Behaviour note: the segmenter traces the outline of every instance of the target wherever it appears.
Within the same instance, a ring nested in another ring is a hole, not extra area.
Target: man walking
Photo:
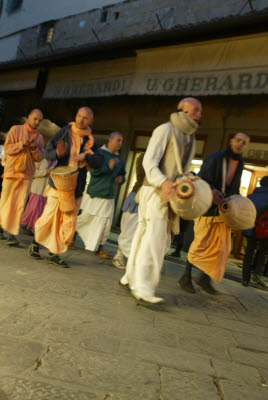
[[[90,126],[93,122],[93,111],[87,107],[83,107],[78,110],[75,118],[75,122],[72,122],[58,131],[58,132],[49,142],[45,151],[45,158],[50,161],[57,161],[57,166],[70,166],[78,168],[77,184],[75,190],[75,209],[71,212],[65,212],[60,210],[60,202],[58,198],[58,193],[51,177],[43,195],[48,198],[42,216],[36,221],[35,228],[35,242],[30,245],[30,255],[34,258],[40,258],[39,253],[39,243],[49,249],[49,255],[48,262],[65,268],[69,267],[65,261],[61,259],[58,255],[67,251],[75,232],[76,222],[76,217],[80,207],[83,192],[85,187],[87,170],[86,165],[96,169],[101,167],[103,163],[103,157],[99,153],[98,147],[95,143],[92,135]]]
[[[170,122],[161,125],[154,130],[144,157],[143,165],[146,176],[144,183],[139,193],[140,202],[139,207],[139,223],[133,240],[125,274],[120,281],[122,285],[129,287],[133,296],[137,299],[149,304],[162,302],[163,299],[155,296],[154,292],[158,284],[165,254],[170,244],[170,230],[175,228],[171,226],[170,211],[168,203],[174,190],[174,180],[180,172],[174,156],[174,151],[177,152],[182,171],[187,173],[195,152],[194,132],[197,130],[202,111],[201,103],[196,98],[184,98],[178,105],[177,112],[170,115]]]
[[[242,154],[248,145],[249,139],[247,134],[240,132],[233,135],[227,150],[216,152],[208,156],[204,161],[198,175],[209,184],[213,192],[213,204],[204,216],[199,217],[195,220],[194,231],[194,238],[188,253],[185,271],[179,281],[181,288],[191,293],[195,293],[195,289],[192,284],[191,273],[193,265],[203,271],[197,282],[206,292],[213,295],[216,291],[211,283],[211,277],[216,281],[220,281],[224,275],[227,260],[231,247],[231,229],[224,222],[219,215],[218,207],[221,203],[224,196],[228,197],[232,195],[239,194],[240,182],[244,164]]]
[[[125,200],[122,209],[122,213],[120,226],[121,230],[120,234],[118,238],[118,247],[117,252],[113,259],[113,264],[116,268],[121,269],[126,269],[124,257],[128,258],[130,253],[131,246],[135,232],[137,228],[138,222],[138,208],[139,204],[136,203],[137,197],[136,197],[143,183],[145,176],[145,172],[142,164],[144,156],[144,153],[141,153],[137,159],[136,164],[136,182],[131,191]]]
[[[6,160],[4,170],[4,176],[0,204],[0,224],[2,229],[8,232],[8,236],[6,240],[6,244],[12,246],[17,246],[19,243],[15,236],[18,235],[19,231],[21,218],[30,188],[35,169],[35,162],[40,162],[44,157],[44,141],[42,136],[37,130],[39,125],[43,118],[42,112],[38,109],[34,109],[29,113],[27,122],[23,125],[12,126],[7,136],[4,146],[4,151],[6,156]]]
[[[81,206],[82,212],[77,219],[77,232],[82,239],[87,250],[95,251],[97,256],[101,258],[109,258],[109,255],[104,251],[103,247],[109,235],[111,228],[114,211],[114,201],[116,184],[123,184],[125,180],[125,166],[119,154],[123,141],[122,133],[114,132],[109,135],[108,144],[101,147],[100,152],[104,158],[104,162],[103,167],[97,170],[92,168],[90,172],[91,176],[87,191],[84,195]]]

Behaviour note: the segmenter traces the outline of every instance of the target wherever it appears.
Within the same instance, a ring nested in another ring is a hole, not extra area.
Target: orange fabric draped
[[[1,194],[0,207],[0,224],[3,229],[13,235],[17,235],[19,232],[21,218],[30,189],[31,182],[30,180],[16,179],[3,179],[3,185]]]
[[[42,216],[36,221],[35,228],[35,241],[46,247],[52,254],[61,254],[67,251],[72,240],[76,229],[76,220],[82,199],[82,197],[76,199],[76,206],[74,211],[68,212],[61,212],[58,199],[58,191],[48,185],[44,192],[43,196],[48,198]]]
[[[222,221],[220,216],[216,216],[214,217],[200,217],[195,220],[194,232],[195,234],[194,240],[191,245],[187,257],[189,262],[206,273],[208,275],[217,282],[222,280],[225,271],[227,259],[231,249],[231,229]]]
[[[80,153],[81,146],[83,142],[83,137],[88,137],[89,139],[85,145],[84,148],[85,151],[90,154],[94,154],[92,150],[91,149],[94,144],[94,139],[91,133],[91,130],[88,126],[88,129],[82,130],[77,128],[74,122],[71,122],[69,125],[71,126],[70,131],[71,145],[71,149],[69,161],[69,166],[80,167],[82,167],[86,165],[86,161],[79,162],[79,166],[74,160],[74,157]]]

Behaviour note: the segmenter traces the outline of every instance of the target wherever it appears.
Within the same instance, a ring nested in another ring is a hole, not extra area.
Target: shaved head
[[[43,114],[41,110],[36,108],[36,109],[31,110],[28,116],[28,117],[33,114],[40,114],[42,117],[43,119]]]
[[[88,107],[80,107],[77,112],[75,119],[75,121],[77,128],[82,129],[86,129],[91,125],[93,124],[94,120],[94,114],[92,109]]]
[[[43,114],[41,110],[39,109],[34,109],[29,113],[28,118],[28,123],[31,128],[35,130],[37,129],[43,119]]]
[[[188,97],[183,99],[178,103],[178,110],[180,110],[186,113],[190,117],[195,120],[198,121],[201,119],[202,113],[202,106],[201,102],[197,99],[192,97]]]
[[[93,115],[93,110],[89,107],[80,107],[78,110],[78,112],[83,111],[89,114]]]

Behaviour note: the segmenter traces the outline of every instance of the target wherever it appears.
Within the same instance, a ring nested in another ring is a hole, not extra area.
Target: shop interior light
[[[54,31],[54,26],[51,26],[48,30],[46,38],[46,43],[51,43]]]

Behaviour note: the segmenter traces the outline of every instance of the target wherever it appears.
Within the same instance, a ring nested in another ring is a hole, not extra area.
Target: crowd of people
[[[250,137],[241,131],[233,135],[226,150],[211,154],[205,159],[198,175],[209,184],[212,191],[213,203],[206,213],[193,221],[183,221],[171,208],[169,203],[176,190],[175,179],[189,171],[195,152],[195,134],[202,116],[202,103],[196,98],[184,98],[179,103],[175,112],[170,115],[169,121],[157,127],[153,132],[146,151],[139,156],[136,165],[137,181],[123,205],[117,252],[112,261],[115,267],[126,271],[119,282],[135,298],[146,305],[161,303],[164,299],[155,295],[165,255],[170,246],[172,233],[181,237],[181,248],[188,253],[184,275],[179,280],[180,288],[195,294],[191,273],[193,266],[202,271],[197,282],[207,293],[217,294],[210,280],[218,282],[223,278],[227,260],[231,247],[231,231],[219,214],[219,206],[224,198],[238,194],[244,164],[242,154],[248,145]],[[31,231],[35,237],[29,247],[29,255],[36,260],[40,259],[40,246],[47,248],[49,253],[48,262],[64,268],[70,267],[60,256],[75,244],[75,238],[78,233],[86,248],[101,258],[109,258],[103,247],[111,231],[117,188],[125,182],[126,169],[119,153],[123,142],[123,135],[119,132],[113,132],[109,135],[107,144],[99,148],[94,139],[91,128],[94,121],[93,111],[88,107],[81,107],[76,113],[75,120],[59,130],[45,146],[43,137],[37,130],[44,116],[40,109],[32,109],[24,125],[12,126],[7,135],[4,146],[5,159],[0,204],[0,239],[10,246],[17,246],[19,242],[18,235],[21,227]],[[252,269],[255,265],[253,281],[265,287],[262,276],[268,245],[267,240],[268,176],[264,176],[259,187],[249,197],[257,209],[257,219],[256,228],[243,232],[247,238],[247,246],[244,260],[242,285],[249,286]],[[57,171],[59,181],[67,182],[66,176],[76,176],[73,190],[59,188],[54,177]],[[90,173],[90,181],[85,191],[88,170]]]

